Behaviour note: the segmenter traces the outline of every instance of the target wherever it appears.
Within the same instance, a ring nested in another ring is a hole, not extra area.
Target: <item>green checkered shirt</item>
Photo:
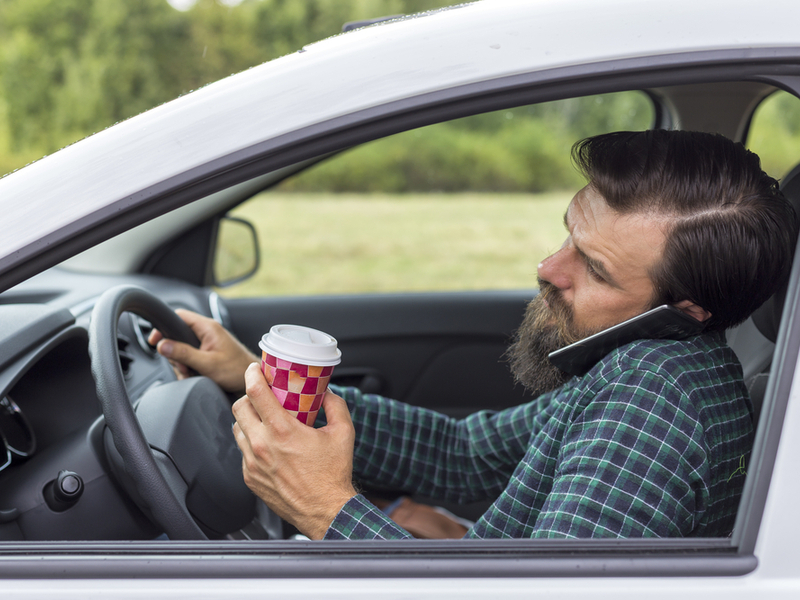
[[[527,404],[497,412],[481,411],[461,420],[349,388],[336,389],[348,402],[356,430],[354,476],[361,482],[461,503],[495,499],[488,511],[468,531],[466,538],[727,536],[732,529],[744,481],[744,462],[748,459],[753,439],[752,411],[738,360],[719,334],[705,334],[681,342],[643,340],[613,351],[583,376]],[[325,534],[325,539],[399,539],[412,537],[359,494],[346,503]]]

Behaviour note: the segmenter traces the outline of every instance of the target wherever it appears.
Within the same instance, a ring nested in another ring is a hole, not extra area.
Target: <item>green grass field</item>
[[[404,291],[510,289],[536,287],[536,269],[540,260],[559,247],[564,238],[563,214],[573,193],[519,194],[330,195],[268,192],[260,195],[235,210],[232,214],[250,220],[259,232],[262,262],[260,271],[250,279],[220,292],[227,296],[241,296]]]

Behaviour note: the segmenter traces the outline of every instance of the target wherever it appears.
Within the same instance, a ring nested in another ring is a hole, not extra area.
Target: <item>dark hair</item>
[[[655,288],[654,305],[691,300],[711,313],[706,330],[722,330],[740,323],[787,282],[797,237],[797,217],[793,208],[778,188],[778,182],[762,171],[758,156],[721,135],[686,131],[651,130],[640,132],[616,132],[582,140],[573,147],[573,160],[595,190],[619,213],[652,213],[674,217],[667,229],[663,258],[650,274]]]

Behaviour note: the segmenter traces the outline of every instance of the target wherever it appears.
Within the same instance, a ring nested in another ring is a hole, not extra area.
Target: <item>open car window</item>
[[[800,99],[782,90],[778,90],[771,94],[760,103],[753,114],[746,142],[748,147],[762,159],[762,167],[769,175],[781,180],[796,166],[800,163]]]
[[[230,215],[248,220],[257,227],[263,266],[252,278],[219,291],[226,297],[413,291],[528,289],[536,287],[536,264],[560,246],[564,239],[563,213],[572,197],[585,183],[570,161],[570,146],[584,137],[617,130],[641,130],[653,126],[656,111],[647,93],[630,91],[563,100],[488,113],[408,131],[342,152],[294,176],[236,208]]]

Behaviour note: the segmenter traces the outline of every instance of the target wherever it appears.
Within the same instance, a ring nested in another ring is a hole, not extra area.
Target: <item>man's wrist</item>
[[[353,488],[348,492],[341,495],[337,501],[325,503],[329,508],[321,514],[311,518],[307,521],[303,533],[313,540],[320,540],[324,538],[331,525],[344,507],[357,493]]]
[[[413,536],[395,523],[379,509],[361,495],[356,495],[348,500],[338,513],[325,534],[325,540],[364,539],[409,539]]]

